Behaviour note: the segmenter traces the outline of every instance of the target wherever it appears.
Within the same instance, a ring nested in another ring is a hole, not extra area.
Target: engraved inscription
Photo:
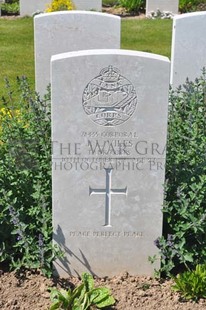
[[[89,195],[98,194],[104,194],[105,196],[105,225],[103,226],[111,227],[111,195],[118,194],[128,195],[127,194],[127,187],[126,187],[122,189],[112,189],[111,186],[111,182],[112,170],[114,169],[109,168],[105,168],[106,176],[106,188],[102,189],[94,189],[90,187],[89,188]]]
[[[115,68],[111,65],[101,70],[100,74],[88,83],[84,90],[82,99],[83,107],[87,115],[89,115],[90,119],[99,125],[104,126],[111,127],[123,124],[126,121],[131,117],[134,112],[136,108],[137,102],[137,97],[135,89],[131,82],[126,78],[121,75],[119,69]]]
[[[141,231],[98,231],[94,230],[96,231],[69,231],[69,236],[72,237],[80,237],[85,238],[89,237],[100,238],[123,238],[143,238],[143,232]]]

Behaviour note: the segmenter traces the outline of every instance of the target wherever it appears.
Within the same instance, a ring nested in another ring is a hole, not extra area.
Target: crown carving
[[[113,67],[112,65],[109,66],[101,70],[100,75],[101,75],[103,80],[106,82],[114,82],[118,81],[120,73],[118,69]]]

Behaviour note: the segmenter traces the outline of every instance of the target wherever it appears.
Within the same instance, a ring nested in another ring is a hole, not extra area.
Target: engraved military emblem
[[[132,116],[135,111],[137,104],[137,97],[135,89],[131,82],[126,78],[120,74],[120,70],[111,65],[101,70],[100,74],[89,82],[85,88],[83,93],[82,102],[84,110],[89,117],[93,121],[99,125],[104,126],[109,126],[111,127],[123,124],[125,122]]]

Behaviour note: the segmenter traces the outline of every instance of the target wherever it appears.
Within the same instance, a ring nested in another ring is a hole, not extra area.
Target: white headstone
[[[20,16],[32,16],[34,13],[39,12],[44,12],[50,3],[52,1],[48,0],[20,0]]]
[[[178,14],[179,0],[147,0],[146,3],[146,16],[150,14],[150,12],[155,12],[158,10],[160,10],[162,12],[167,11],[165,12],[170,12],[174,14]]]
[[[74,3],[77,10],[87,10],[102,11],[102,0],[73,0]]]
[[[23,16],[32,16],[34,13],[39,12],[44,12],[45,10],[52,1],[53,0],[20,0],[20,15]],[[102,0],[73,0],[74,5],[77,10],[88,10],[101,11],[102,9]]]
[[[165,169],[165,147],[166,141],[169,77],[170,62],[166,57],[139,52],[119,50],[89,50],[52,56],[52,129],[53,151],[53,216],[54,240],[65,252],[66,257],[56,262],[55,267],[60,276],[81,274],[84,270],[100,276],[112,276],[126,270],[131,274],[152,275],[154,267],[148,262],[148,257],[157,254],[158,250],[154,244],[154,240],[162,234],[162,222],[163,188]],[[159,260],[154,266],[159,268]]]
[[[35,73],[36,89],[42,96],[45,92],[46,88],[50,82],[50,60],[52,55],[66,52],[90,49],[113,48],[120,48],[120,41],[121,21],[119,17],[109,14],[93,12],[77,11],[64,11],[38,15],[34,19],[35,52]]]
[[[177,87],[182,84],[184,84],[187,78],[194,80],[201,75],[201,71],[203,67],[206,67],[206,38],[205,40],[206,32],[206,12],[197,12],[184,14],[174,17],[173,24],[172,52],[171,55],[171,83],[173,87]]]

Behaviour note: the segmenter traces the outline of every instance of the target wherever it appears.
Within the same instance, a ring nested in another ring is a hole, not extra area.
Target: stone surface
[[[20,15],[23,16],[27,16],[25,15],[31,16],[36,12],[41,11],[39,12],[44,12],[46,8],[51,2],[53,0],[20,0]],[[102,0],[73,0],[74,5],[77,10],[88,10],[101,11],[102,9]]]
[[[57,261],[55,265],[56,271],[62,276],[75,275],[88,271],[98,276],[113,276],[126,270],[131,274],[151,275],[154,267],[159,268],[159,260],[152,266],[148,261],[148,257],[158,253],[158,249],[154,246],[154,240],[162,234],[162,213],[165,154],[170,61],[166,57],[139,52],[119,50],[95,50],[66,53],[52,57],[52,129],[53,151],[53,216],[54,240],[65,252],[66,258]]]
[[[174,14],[178,14],[178,12],[179,0],[147,0],[146,3],[146,17],[152,11],[156,12],[159,9],[161,12],[166,11],[172,12]]]
[[[88,10],[101,11],[102,9],[102,0],[73,0],[74,3],[77,10]]]
[[[32,16],[34,13],[39,12],[44,12],[48,5],[52,1],[48,0],[20,0],[20,16]]]
[[[64,11],[38,15],[34,19],[35,51],[35,73],[36,89],[42,96],[45,92],[46,88],[50,82],[50,60],[51,56],[59,53],[90,49],[113,48],[120,48],[120,41],[121,21],[119,17],[109,14],[94,12],[72,11]]]
[[[191,80],[194,80],[201,75],[201,71],[203,67],[206,67],[206,42],[205,38],[206,28],[206,12],[197,12],[184,14],[174,17],[173,24],[172,52],[171,55],[171,83],[173,87],[177,87],[185,82],[187,77]]]

